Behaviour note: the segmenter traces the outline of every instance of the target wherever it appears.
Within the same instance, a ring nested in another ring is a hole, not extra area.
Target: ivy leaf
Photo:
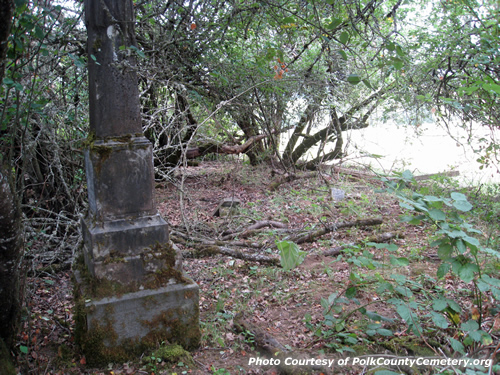
[[[446,318],[441,314],[434,312],[429,313],[431,314],[432,320],[437,327],[444,329],[448,328],[449,324]]]
[[[430,217],[435,221],[444,221],[446,220],[446,216],[444,212],[438,209],[432,209],[428,211]]]
[[[346,62],[348,58],[346,52],[342,50],[339,50],[337,51]]]
[[[451,255],[453,251],[453,247],[449,244],[448,243],[444,243],[439,246],[437,254],[440,259],[445,260],[451,257]]]
[[[446,300],[442,299],[435,299],[433,302],[433,309],[436,311],[442,311],[448,307],[448,304]]]
[[[438,279],[442,279],[449,271],[450,267],[450,264],[448,263],[442,263],[439,267],[437,271],[437,277]]]
[[[344,31],[340,34],[339,39],[339,41],[343,44],[345,45],[349,39],[349,33],[345,31]]]
[[[449,338],[451,347],[456,351],[464,355],[465,355],[464,347],[462,343],[455,339],[451,338]]]
[[[348,76],[347,81],[352,84],[357,84],[362,81],[361,80],[360,76],[357,74],[352,74]]]
[[[474,277],[474,273],[479,271],[478,266],[472,263],[467,263],[463,265],[462,265],[457,272],[459,277],[466,283],[472,281]]]
[[[326,28],[331,30],[334,29],[342,23],[342,20],[337,18],[333,18],[335,19],[332,19],[331,23],[326,26]]]
[[[409,261],[407,258],[403,257],[395,257],[395,256],[391,254],[390,263],[395,266],[398,267],[404,266],[408,266],[409,262]]]

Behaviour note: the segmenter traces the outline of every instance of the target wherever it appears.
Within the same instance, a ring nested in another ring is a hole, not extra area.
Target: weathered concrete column
[[[167,222],[157,213],[154,197],[154,179],[152,145],[144,136],[142,130],[135,53],[134,14],[132,0],[85,0],[85,20],[88,33],[89,73],[90,129],[85,157],[89,203],[88,215],[81,220],[84,241],[83,260],[75,273],[77,280],[77,337],[87,356],[87,363],[95,364],[117,360],[136,354],[162,341],[176,342],[187,348],[197,347],[199,340],[198,301],[198,286],[182,273],[181,257],[169,241]]]

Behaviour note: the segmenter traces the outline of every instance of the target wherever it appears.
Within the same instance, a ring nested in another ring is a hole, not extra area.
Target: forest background
[[[376,121],[408,121],[409,132],[417,134],[419,125],[432,118],[444,127],[459,126],[473,140],[480,128],[482,133],[472,146],[482,166],[496,165],[499,147],[494,135],[499,126],[500,62],[499,4],[494,0],[405,1],[401,0],[337,1],[220,1],[216,0],[166,1],[135,1],[137,45],[121,46],[124,52],[137,57],[144,132],[154,145],[155,174],[158,181],[179,184],[176,175],[194,158],[213,158],[215,154],[239,154],[250,166],[267,165],[284,176],[294,176],[302,170],[316,170],[326,162],[348,161],[349,131],[363,132]],[[96,57],[87,55],[82,1],[67,2],[14,0],[2,2],[2,32],[6,43],[1,43],[0,140],[4,204],[22,223],[22,236],[2,235],[22,250],[24,258],[44,262],[70,262],[80,243],[79,216],[86,208],[86,197],[83,153],[88,135],[87,61]],[[2,280],[19,280],[15,272],[8,268]],[[15,265],[22,258],[19,251],[13,258]],[[14,345],[13,339],[6,338],[8,346]],[[44,243],[44,252],[36,246]]]

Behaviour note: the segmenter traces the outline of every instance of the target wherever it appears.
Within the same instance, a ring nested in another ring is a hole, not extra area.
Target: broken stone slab
[[[229,198],[225,198],[221,200],[218,206],[214,211],[212,215],[212,216],[217,217],[221,216],[221,210],[224,208],[228,208],[229,210],[236,209],[241,203],[241,201],[237,198],[231,197]]]

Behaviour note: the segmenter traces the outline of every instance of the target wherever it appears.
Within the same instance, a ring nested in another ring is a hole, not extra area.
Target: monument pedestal
[[[76,268],[77,326],[76,338],[86,356],[87,363],[91,365],[102,365],[110,362],[125,361],[165,342],[179,344],[188,350],[197,347],[200,342],[198,285],[182,274],[182,258],[179,252],[169,240],[167,222],[157,213],[154,202],[152,152],[151,143],[141,136],[130,136],[119,139],[93,141],[85,154],[89,199],[89,212],[81,221],[84,244],[82,259]]]
[[[75,337],[85,354],[87,363],[91,366],[101,366],[111,362],[118,363],[124,362],[134,357],[139,357],[146,351],[156,348],[164,342],[181,344],[185,349],[194,349],[199,346],[200,341],[199,318],[199,298],[198,285],[191,280],[185,277],[182,283],[172,278],[165,286],[154,289],[146,289],[103,297],[97,297],[93,298],[88,295],[89,290],[95,289],[94,280],[83,277],[76,271],[76,312],[75,316],[76,324]]]

